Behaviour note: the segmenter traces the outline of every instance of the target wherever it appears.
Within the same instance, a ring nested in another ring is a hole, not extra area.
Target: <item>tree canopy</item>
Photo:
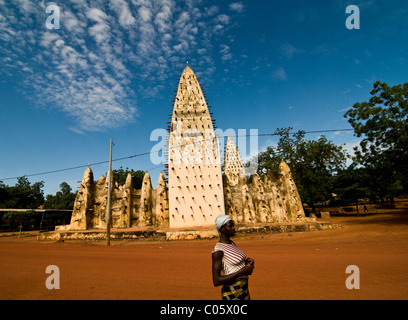
[[[28,209],[37,208],[44,203],[44,196],[43,192],[44,182],[42,181],[31,184],[26,176],[18,177],[18,180],[15,186],[7,186],[0,182],[0,208],[11,208]]]
[[[114,179],[119,184],[117,185],[121,185],[125,184],[128,173],[130,173],[132,177],[133,187],[137,189],[141,189],[143,180],[145,173],[145,171],[139,170],[136,171],[127,167],[124,170],[122,166],[118,169],[116,169],[112,170]]]
[[[408,83],[393,86],[389,86],[385,83],[378,81],[374,83],[374,89],[370,92],[371,97],[367,102],[355,103],[352,108],[347,111],[344,116],[354,128],[355,136],[363,138],[359,148],[355,148],[355,161],[369,170],[370,170],[373,181],[376,182],[373,188],[377,189],[380,197],[389,197],[392,199],[404,190],[408,190]]]
[[[283,159],[291,169],[292,175],[296,183],[302,201],[308,204],[314,209],[316,203],[324,201],[331,197],[332,188],[331,187],[336,173],[345,166],[346,158],[346,154],[342,146],[336,146],[324,136],[320,136],[318,140],[306,140],[304,131],[299,131],[295,133],[291,133],[292,127],[276,129],[275,135],[281,136],[275,148],[269,146],[265,151],[258,154],[257,158],[251,161],[258,161],[258,167],[257,172],[261,177],[270,169],[276,175],[279,164]],[[250,163],[245,164],[248,167]]]
[[[332,193],[336,193],[346,202],[357,202],[362,198],[369,198],[374,201],[385,199],[392,203],[395,196],[408,191],[408,83],[392,86],[388,86],[385,82],[376,81],[370,98],[367,102],[356,103],[344,115],[352,126],[356,136],[362,138],[360,146],[355,148],[355,154],[352,159],[353,161],[347,168],[346,163],[347,155],[342,146],[336,146],[324,136],[320,136],[317,140],[306,140],[304,131],[291,133],[292,128],[278,128],[274,134],[280,137],[276,147],[270,146],[251,161],[258,165],[257,171],[260,176],[264,175],[269,168],[276,174],[280,161],[284,160],[289,166],[303,202],[313,207],[316,203],[325,201],[330,199]]]
[[[59,191],[54,195],[48,194],[44,203],[44,208],[47,209],[65,209],[70,210],[73,208],[76,196],[76,192],[74,193],[71,192],[71,188],[68,183],[64,182],[63,181],[60,185],[60,191]]]

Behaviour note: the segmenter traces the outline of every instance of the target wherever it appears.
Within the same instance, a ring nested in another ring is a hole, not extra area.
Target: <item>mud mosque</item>
[[[306,221],[305,215],[299,195],[288,165],[282,160],[277,177],[269,171],[262,179],[255,172],[249,184],[239,152],[232,138],[228,137],[225,148],[223,171],[221,164],[218,138],[215,134],[214,123],[201,86],[191,67],[187,64],[181,75],[175,97],[169,131],[166,170],[160,173],[156,188],[153,188],[149,172],[145,174],[141,189],[134,189],[130,172],[124,185],[119,185],[113,180],[111,204],[112,228],[123,228],[146,227],[176,229],[214,227],[214,220],[220,214],[227,213],[239,224],[249,225],[262,223]],[[84,173],[74,206],[70,225],[65,226],[66,230],[106,229],[106,212],[109,177],[102,176],[95,182],[92,170],[88,167]]]

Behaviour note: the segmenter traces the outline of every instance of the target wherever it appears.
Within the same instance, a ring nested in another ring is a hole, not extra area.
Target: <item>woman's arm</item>
[[[214,286],[218,286],[227,284],[231,282],[237,278],[244,275],[248,275],[252,274],[253,268],[252,266],[248,265],[247,265],[238,271],[231,274],[225,275],[221,275],[222,263],[223,252],[221,251],[217,251],[212,254],[212,266],[213,282]]]

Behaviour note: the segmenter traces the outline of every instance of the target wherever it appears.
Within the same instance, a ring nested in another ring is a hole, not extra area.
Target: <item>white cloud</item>
[[[152,14],[149,8],[142,6],[138,11],[138,15],[142,22],[150,22],[152,17]]]
[[[280,67],[272,73],[272,77],[276,79],[281,81],[285,81],[288,80],[288,77],[283,67]]]
[[[47,32],[43,33],[40,39],[40,44],[48,49],[55,40],[60,39],[60,37],[57,33],[53,32]]]
[[[192,66],[202,66],[201,70],[194,70],[205,81],[215,70],[215,59],[220,58],[226,64],[232,60],[231,48],[226,45],[220,46],[221,51],[213,50],[219,45],[213,40],[217,36],[233,27],[232,18],[221,10],[219,6],[203,7],[200,0],[186,0],[182,2],[174,0],[111,0],[104,2],[96,0],[88,2],[77,0],[64,1],[56,4],[60,6],[61,18],[61,28],[57,30],[48,30],[45,26],[45,8],[48,3],[31,0],[16,0],[18,5],[0,0],[0,74],[12,77],[16,72],[20,72],[24,80],[20,89],[37,104],[42,103],[45,108],[51,108],[66,113],[73,123],[68,125],[68,129],[79,133],[123,125],[134,120],[139,114],[136,102],[141,97],[155,97],[163,92],[162,87],[174,84],[173,76],[175,71],[180,72],[188,59]],[[231,10],[238,12],[244,10],[241,1],[230,5]]]
[[[230,47],[224,44],[223,45],[222,43],[220,52],[224,54],[228,53],[230,49]]]
[[[222,15],[218,15],[216,20],[220,23],[225,24],[229,24],[230,20],[230,17],[224,14],[220,14]]]
[[[219,11],[219,7],[214,5],[210,7],[205,9],[206,14],[210,16],[212,16],[218,13]]]
[[[280,49],[283,54],[285,57],[290,59],[291,58],[296,54],[301,53],[304,51],[300,49],[299,49],[288,43],[284,43],[286,44],[281,45]]]
[[[87,17],[92,20],[99,23],[105,22],[106,18],[107,20],[107,15],[101,10],[97,8],[90,8],[86,13]]]
[[[221,50],[219,52],[222,54],[221,59],[224,61],[231,60],[232,58],[232,54],[230,52],[230,47],[224,44],[221,45]]]
[[[171,23],[173,15],[171,11],[171,7],[167,5],[164,5],[157,14],[154,20],[155,23],[158,28],[158,32],[168,34],[168,33],[171,29]]]
[[[185,12],[182,12],[178,19],[176,21],[174,26],[177,28],[182,29],[190,19],[190,17],[189,13],[184,11]]]
[[[67,9],[62,12],[61,13],[61,20],[62,28],[66,28],[70,33],[79,34],[84,32],[86,27],[86,22],[79,19],[71,10]]]
[[[90,35],[94,37],[95,41],[100,44],[108,42],[110,37],[110,29],[109,25],[107,21],[108,17],[104,12],[97,8],[90,8],[86,13],[87,17],[91,20],[97,23],[87,29]]]
[[[232,54],[228,53],[226,54],[225,54],[220,58],[224,61],[231,60],[232,58]]]
[[[115,11],[118,16],[120,25],[126,28],[135,24],[136,20],[131,13],[129,8],[128,3],[123,0],[111,0],[110,3],[110,7]]]
[[[229,6],[230,9],[237,12],[243,12],[244,10],[244,6],[242,2],[237,2],[235,3],[231,3]]]
[[[21,12],[25,15],[29,15],[33,13],[35,13],[35,5],[32,1],[28,0],[16,0],[17,3],[16,7],[18,7],[20,11]]]

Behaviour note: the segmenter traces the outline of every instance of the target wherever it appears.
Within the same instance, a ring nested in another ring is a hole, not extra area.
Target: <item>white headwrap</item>
[[[221,227],[226,223],[231,220],[232,220],[229,215],[224,214],[220,214],[215,220],[215,226],[218,232],[220,232]]]

